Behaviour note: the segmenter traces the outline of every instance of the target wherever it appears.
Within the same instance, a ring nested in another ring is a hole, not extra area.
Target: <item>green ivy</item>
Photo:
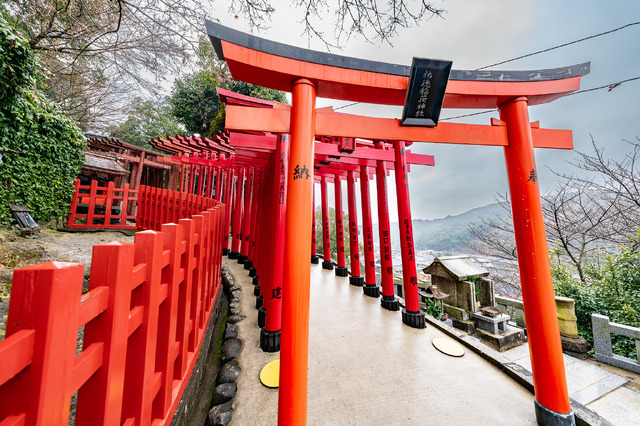
[[[6,19],[0,16],[0,90],[0,152],[2,159],[0,166],[0,225],[8,225],[12,220],[8,205],[13,204],[27,205],[36,221],[42,222],[65,217],[73,194],[73,183],[84,160],[85,143],[82,132],[75,123],[63,114],[38,88],[38,73],[42,73],[29,47],[28,41],[13,28]]]

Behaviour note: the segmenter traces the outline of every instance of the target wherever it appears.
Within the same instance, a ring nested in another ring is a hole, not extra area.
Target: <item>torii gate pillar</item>
[[[314,176],[315,102],[317,88],[311,81],[301,78],[294,81],[292,86],[291,133],[289,168],[290,177],[287,181],[287,205],[285,228],[285,265],[283,288],[282,326],[281,341],[281,365],[279,382],[278,417],[278,425],[305,425],[307,420],[307,393],[310,295],[311,216]],[[301,173],[297,175],[296,170],[301,171],[306,169],[308,174]]]
[[[332,270],[333,268],[333,263],[331,257],[330,234],[329,221],[327,196],[326,177],[322,175],[320,184],[321,192],[321,201],[322,223],[323,247],[323,260],[322,265],[323,269]]]
[[[570,405],[561,345],[545,230],[538,185],[531,130],[528,113],[528,102],[526,97],[518,97],[499,106],[501,120],[506,121],[509,145],[504,148],[509,184],[520,277],[531,359],[535,396],[536,417],[539,424],[548,425],[574,425],[575,421]]]
[[[378,215],[380,258],[380,266],[382,293],[381,307],[393,311],[400,310],[399,300],[395,296],[393,281],[392,253],[391,248],[388,197],[386,181],[385,161],[377,161],[376,175]],[[375,147],[378,149],[383,149],[383,145],[382,141],[375,141]]]
[[[348,276],[348,270],[346,266],[345,252],[344,231],[341,184],[340,176],[337,173],[334,177],[335,210],[336,236],[337,267],[335,269],[335,276],[346,277]]]

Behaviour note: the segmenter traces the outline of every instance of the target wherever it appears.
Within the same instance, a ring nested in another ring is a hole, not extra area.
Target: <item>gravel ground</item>
[[[18,236],[11,230],[0,230],[0,339],[4,338],[11,289],[12,278],[14,269],[50,261],[76,262],[85,264],[85,279],[89,277],[92,249],[92,245],[113,241],[134,242],[133,232],[129,231],[70,232],[64,232],[48,229],[44,229],[32,238]]]

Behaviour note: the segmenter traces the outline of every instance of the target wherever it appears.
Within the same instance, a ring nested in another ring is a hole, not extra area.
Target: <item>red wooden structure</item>
[[[443,108],[498,108],[501,120],[493,120],[490,126],[444,123],[432,128],[402,127],[399,120],[362,117],[315,109],[315,96],[361,102],[404,105],[409,77],[409,67],[344,57],[301,49],[257,38],[207,21],[207,32],[220,59],[225,60],[234,78],[251,83],[292,93],[292,107],[255,108],[241,105],[227,105],[226,125],[229,130],[291,134],[287,204],[296,208],[287,210],[285,226],[285,267],[283,288],[281,354],[278,423],[285,425],[306,424],[308,351],[308,325],[312,203],[316,135],[388,141],[394,145],[396,167],[404,161],[401,141],[411,141],[504,146],[511,196],[521,202],[513,204],[514,225],[532,359],[536,416],[540,424],[572,424],[574,420],[569,402],[552,285],[537,179],[533,147],[572,149],[571,131],[541,129],[528,119],[528,106],[549,102],[579,89],[581,76],[589,72],[589,64],[558,69],[519,72],[501,71],[452,71],[444,99]],[[402,319],[408,325],[421,326],[420,313],[408,301]],[[402,246],[403,261],[411,261],[412,229],[406,225],[403,234],[411,244]],[[398,194],[402,227],[410,205],[405,191]],[[410,285],[415,268],[405,273],[405,285]],[[405,177],[401,172],[396,174],[401,186]],[[300,169],[309,172],[304,177],[299,174]],[[407,296],[415,292],[409,287]]]
[[[70,209],[67,225],[71,228],[130,229],[136,229],[136,224],[131,222],[136,221],[136,215],[127,213],[135,210],[130,207],[137,205],[138,197],[138,189],[130,189],[129,183],[125,183],[123,188],[116,188],[115,182],[108,182],[106,187],[98,185],[98,181],[92,180],[90,185],[81,185],[81,180],[77,179],[74,186],[75,190]]]
[[[224,206],[215,200],[142,186],[139,193],[145,207],[138,209],[138,224],[148,224],[149,230],[137,233],[134,244],[114,242],[94,246],[88,293],[82,294],[83,264],[51,262],[15,270],[5,339],[0,344],[0,425],[62,425],[68,423],[72,395],[78,393],[75,425],[131,425],[170,424],[199,354],[201,345],[212,311],[220,292],[222,227],[224,223]],[[82,352],[76,353],[78,329],[84,327]],[[176,222],[162,224],[163,217]]]

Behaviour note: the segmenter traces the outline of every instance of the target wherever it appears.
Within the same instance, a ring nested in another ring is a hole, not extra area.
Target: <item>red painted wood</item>
[[[342,203],[342,196],[341,181],[338,175],[334,178],[335,210],[336,234],[337,267],[346,267],[344,234],[343,212]]]
[[[288,169],[289,143],[287,135],[281,135],[278,141],[273,172],[273,189],[271,198],[273,202],[273,217],[272,226],[273,232],[271,253],[273,257],[270,278],[270,291],[265,295],[264,302],[266,307],[265,330],[272,332],[281,330],[282,322],[282,298],[285,257],[283,247],[285,243],[285,223],[287,211],[287,183]]]
[[[403,285],[404,291],[405,307],[408,312],[419,312],[420,310],[417,280],[417,276],[411,214],[409,190],[408,169],[404,142],[400,141],[394,144],[395,160],[396,165],[395,172],[396,192],[397,198],[399,225],[399,233],[403,270]]]
[[[294,207],[287,210],[285,230],[285,257],[287,264],[284,275],[282,326],[280,358],[280,382],[278,404],[278,425],[305,424],[307,417],[307,396],[309,304],[310,290],[309,282],[310,272],[311,222],[313,183],[314,132],[316,88],[311,81],[301,79],[294,82],[292,87],[291,132],[289,167],[290,178],[287,184],[287,202]],[[296,167],[309,170],[309,176],[293,179]]]
[[[371,208],[371,204],[369,178],[366,167],[361,167],[360,178],[361,200],[361,208],[363,220],[363,238],[365,265],[365,281],[366,285],[376,285],[375,270],[375,262],[373,240],[373,230]]]
[[[83,265],[74,263],[49,262],[15,270],[6,333],[7,338],[22,330],[35,330],[35,336],[31,361],[24,373],[13,379],[23,382],[13,383],[3,386],[0,414],[4,417],[25,412],[25,425],[58,424],[66,424],[69,414],[70,399],[73,394],[72,383],[76,347],[80,300],[82,285]]]
[[[356,277],[360,277],[361,273],[360,262],[360,258],[358,238],[358,223],[356,202],[355,189],[355,181],[354,174],[351,170],[347,175],[347,190],[348,206],[349,222],[348,226],[349,230],[350,250],[351,270],[351,276]]]
[[[328,207],[327,197],[326,178],[322,175],[320,188],[321,190],[321,201],[322,205],[321,209],[322,213],[322,224],[323,246],[323,257],[324,261],[332,261],[331,255],[330,234]]]
[[[393,283],[393,271],[391,245],[387,187],[386,180],[385,163],[379,160],[376,170],[377,204],[378,210],[379,239],[380,253],[382,294],[385,296],[391,296],[395,295]],[[383,143],[378,141],[376,143],[376,149],[383,149]]]
[[[249,168],[245,185],[244,206],[243,211],[244,213],[242,221],[242,239],[241,243],[240,254],[244,256],[248,256],[249,252],[250,240],[252,204],[255,194],[253,193],[254,183],[256,179],[255,172],[255,168]]]
[[[527,324],[527,334],[531,349],[532,370],[536,401],[545,407],[558,413],[569,413],[571,409],[569,399],[558,324],[545,229],[537,180],[537,173],[528,114],[527,98],[519,98],[500,106],[500,119],[506,122],[510,144],[505,150],[505,155],[511,198],[518,201],[512,203],[513,219],[524,307]]]

